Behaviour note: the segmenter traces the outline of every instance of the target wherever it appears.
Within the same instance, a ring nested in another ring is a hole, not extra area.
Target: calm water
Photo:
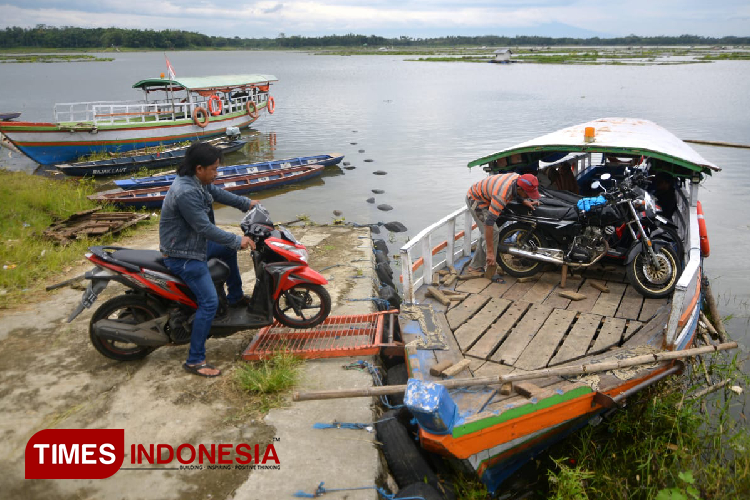
[[[528,64],[508,65],[410,62],[399,56],[314,56],[302,53],[248,52],[182,52],[169,55],[178,76],[244,73],[275,74],[280,81],[271,88],[277,104],[274,116],[264,114],[250,133],[254,141],[244,152],[228,156],[227,163],[235,164],[264,159],[341,152],[356,170],[330,169],[324,177],[285,191],[260,194],[276,220],[285,221],[305,213],[317,222],[331,222],[334,210],[342,210],[347,221],[362,223],[401,221],[409,231],[391,236],[393,250],[425,226],[461,206],[467,188],[485,174],[479,169],[467,170],[468,161],[559,128],[605,116],[639,117],[654,121],[680,137],[750,144],[750,63],[733,61],[681,66],[552,66]],[[728,326],[733,336],[749,346],[750,263],[745,258],[750,248],[750,197],[750,150],[694,146],[704,157],[725,169],[704,182],[701,193],[712,249],[705,266],[724,314],[734,315]],[[136,81],[166,71],[162,53],[115,53],[116,61],[103,63],[0,64],[0,111],[22,111],[22,118],[32,121],[51,121],[53,103],[91,100],[140,99],[140,92],[130,88]],[[0,151],[0,166],[33,171],[34,165]],[[240,213],[225,207],[218,212],[219,222],[237,222]],[[390,204],[393,211],[379,211],[376,204]],[[387,171],[385,177],[371,174],[375,170]],[[371,189],[384,189],[385,194],[373,195]],[[375,196],[375,205],[364,201]]]

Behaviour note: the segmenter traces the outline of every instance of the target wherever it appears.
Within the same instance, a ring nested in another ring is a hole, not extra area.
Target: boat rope
[[[316,498],[324,495],[329,492],[348,491],[355,491],[360,490],[375,489],[381,497],[387,500],[391,500],[395,499],[395,494],[388,494],[385,489],[377,486],[369,486],[346,488],[324,488],[324,482],[321,482],[316,489],[314,493],[310,494],[300,490],[293,494],[294,497],[303,498]],[[423,496],[411,496],[409,497],[402,497],[402,500],[424,500]]]
[[[372,376],[374,386],[382,386],[384,385],[381,377],[379,368],[367,361],[363,360],[356,360],[342,367],[346,370],[353,370],[368,371]],[[388,401],[387,396],[380,396],[381,403],[389,409],[396,409],[404,407],[402,405],[391,405]]]

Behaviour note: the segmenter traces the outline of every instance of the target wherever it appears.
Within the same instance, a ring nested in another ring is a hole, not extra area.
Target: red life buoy
[[[273,97],[269,97],[268,100],[267,105],[267,109],[269,114],[273,114],[275,110],[275,101]]]
[[[201,128],[205,128],[209,122],[210,118],[208,113],[205,108],[201,107],[197,107],[193,112],[192,116],[195,124]]]
[[[256,103],[252,100],[248,100],[246,104],[246,110],[249,116],[250,115],[252,118],[257,119],[259,115],[259,114]]]
[[[703,258],[707,258],[710,254],[710,247],[709,240],[707,234],[707,230],[703,212],[701,203],[699,200],[697,203],[697,214],[699,231],[700,239],[700,244],[701,254]]]
[[[220,98],[216,95],[212,95],[208,100],[208,108],[212,116],[218,116],[221,112],[223,108],[223,104]],[[214,110],[213,102],[217,103],[218,108]]]

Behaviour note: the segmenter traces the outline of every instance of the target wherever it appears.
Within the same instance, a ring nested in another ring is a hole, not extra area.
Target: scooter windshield
[[[243,231],[247,234],[251,226],[255,224],[259,224],[271,227],[275,225],[270,218],[268,211],[260,204],[256,204],[244,217],[240,224]]]

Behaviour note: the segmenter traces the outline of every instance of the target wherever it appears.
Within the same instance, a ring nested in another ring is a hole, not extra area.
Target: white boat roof
[[[172,85],[178,85],[190,90],[216,89],[221,88],[268,84],[277,81],[276,77],[272,75],[258,74],[245,74],[243,75],[225,75],[198,77],[183,77],[172,80],[160,78],[154,78],[142,80],[134,84],[132,88],[165,87]]]
[[[469,162],[468,167],[483,165],[498,159],[521,153],[538,152],[593,152],[638,155],[657,158],[697,171],[708,173],[722,170],[717,166],[706,160],[687,144],[667,130],[648,120],[629,118],[610,117],[602,118],[570,127],[530,140],[488,156]],[[585,142],[584,132],[587,127],[593,127],[595,133],[593,141]]]

